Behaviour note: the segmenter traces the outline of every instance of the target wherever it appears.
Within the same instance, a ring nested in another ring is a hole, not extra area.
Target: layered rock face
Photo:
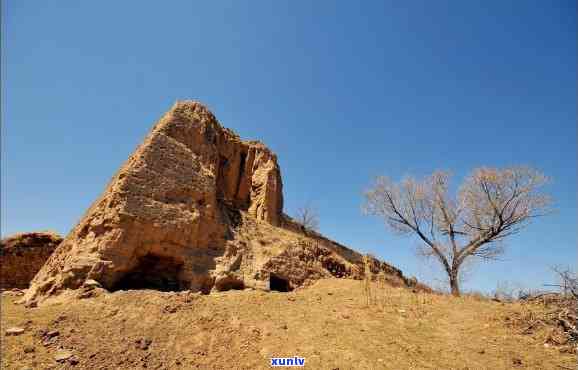
[[[112,179],[102,195],[90,208],[34,278],[23,302],[34,304],[59,292],[74,290],[95,282],[108,290],[148,288],[163,290],[188,290],[205,292],[250,287],[266,289],[288,290],[320,277],[354,277],[359,275],[361,255],[327,240],[307,238],[283,213],[282,179],[276,156],[264,145],[255,141],[243,141],[233,132],[221,126],[210,111],[196,101],[177,102],[158,122],[147,137]]]
[[[27,288],[33,278],[56,248],[62,241],[62,237],[53,232],[29,232],[10,236],[0,241],[0,289],[5,289],[18,288],[22,289]]]
[[[109,289],[114,289],[123,277],[152,263],[151,259],[162,259],[167,276],[160,276],[183,289],[202,290],[211,286],[210,272],[215,266],[214,258],[220,254],[226,239],[231,237],[229,214],[228,209],[244,210],[257,220],[275,225],[279,223],[283,205],[281,176],[276,156],[260,142],[243,142],[231,131],[221,127],[211,112],[198,102],[178,102],[161,118],[144,141],[113,178],[101,197],[95,202],[34,279],[25,299],[32,300],[65,289],[77,289],[87,279],[96,280]]]

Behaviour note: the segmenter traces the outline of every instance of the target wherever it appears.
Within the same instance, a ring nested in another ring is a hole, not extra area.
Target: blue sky
[[[2,2],[2,234],[50,228],[66,235],[158,118],[178,99],[197,99],[208,105],[224,126],[234,129],[244,138],[262,140],[278,154],[283,174],[286,213],[293,214],[299,206],[310,203],[319,210],[321,231],[335,240],[390,261],[406,273],[431,282],[436,270],[413,255],[417,240],[390,235],[379,220],[361,214],[362,194],[377,174],[399,178],[407,174],[421,176],[440,168],[453,171],[456,185],[473,168],[484,165],[498,167],[519,164],[533,165],[554,179],[546,190],[554,197],[557,212],[534,223],[520,235],[509,240],[504,262],[476,265],[464,287],[468,289],[493,290],[504,279],[532,288],[552,281],[549,264],[577,265],[576,162],[576,5],[574,1],[367,1],[363,2],[307,1],[221,1],[217,2],[167,1],[47,1],[7,0]]]

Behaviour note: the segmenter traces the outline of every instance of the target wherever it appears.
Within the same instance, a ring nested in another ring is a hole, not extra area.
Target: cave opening
[[[133,270],[125,274],[115,285],[112,290],[137,290],[148,289],[166,292],[186,290],[186,284],[180,279],[183,263],[169,257],[165,257],[149,254],[138,259],[137,264]]]
[[[291,291],[292,289],[288,280],[280,277],[274,274],[270,274],[269,279],[269,287],[270,291],[287,292]]]

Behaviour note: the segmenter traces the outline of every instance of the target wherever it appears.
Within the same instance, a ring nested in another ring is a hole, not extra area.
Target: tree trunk
[[[454,270],[449,273],[449,280],[451,292],[452,295],[456,296],[460,296],[460,290],[459,286],[458,271]]]

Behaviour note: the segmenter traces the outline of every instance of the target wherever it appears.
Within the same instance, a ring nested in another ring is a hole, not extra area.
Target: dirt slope
[[[521,311],[519,305],[427,294],[416,294],[408,289],[372,286],[378,304],[366,306],[360,281],[346,279],[323,279],[308,287],[287,293],[246,290],[225,292],[203,295],[186,292],[168,293],[146,290],[117,292],[86,299],[66,301],[29,309],[13,303],[18,297],[4,293],[2,303],[2,364],[5,369],[37,369],[60,368],[89,369],[267,369],[271,356],[300,356],[306,359],[306,368],[317,369],[574,369],[576,362],[575,354],[561,353],[556,347],[545,347],[542,342],[521,334],[505,325],[505,319]],[[5,331],[13,326],[25,329],[22,334],[8,336]],[[73,356],[59,363],[54,360],[54,355]]]

